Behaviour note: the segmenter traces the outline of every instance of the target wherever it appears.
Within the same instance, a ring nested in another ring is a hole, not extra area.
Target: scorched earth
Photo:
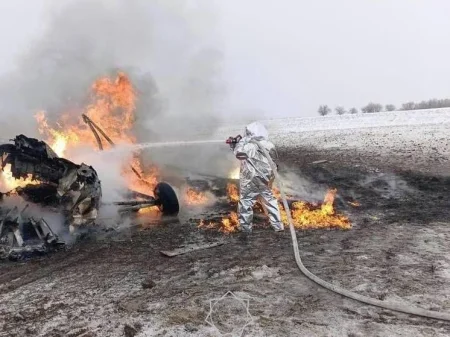
[[[449,336],[450,327],[447,323],[405,315],[360,304],[324,290],[301,275],[294,262],[289,232],[275,234],[258,215],[257,228],[248,243],[242,242],[224,223],[232,224],[235,204],[229,202],[230,179],[203,178],[216,196],[216,202],[198,209],[195,202],[187,203],[177,220],[169,220],[146,226],[131,226],[121,230],[102,231],[81,241],[66,251],[20,263],[7,262],[0,264],[0,335],[9,336],[218,336],[218,332],[205,321],[210,311],[210,300],[219,298],[229,291],[248,302],[248,309],[252,319],[243,332],[244,336]],[[446,134],[446,124],[390,126],[375,129],[359,128],[295,133],[295,123],[301,130],[302,120],[287,120],[267,123],[282,160],[281,170],[290,193],[320,210],[326,194],[336,189],[331,215],[344,221],[345,226],[318,226],[314,229],[298,225],[297,231],[301,255],[307,268],[323,279],[364,295],[388,301],[405,303],[439,311],[450,311],[450,253],[449,200],[450,180],[445,174],[448,167],[448,151],[439,139]],[[216,247],[191,252],[170,258],[159,252],[195,243],[219,242],[225,243]],[[245,323],[242,317],[218,312],[215,322],[221,328]],[[288,137],[281,131],[283,122],[291,133]],[[387,113],[378,115],[380,120],[394,116]]]

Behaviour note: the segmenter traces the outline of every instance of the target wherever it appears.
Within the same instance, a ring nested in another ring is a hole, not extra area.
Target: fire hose
[[[279,188],[284,208],[285,208],[289,224],[295,260],[298,267],[303,274],[312,281],[326,289],[345,297],[358,301],[362,303],[402,313],[440,320],[446,321],[450,321],[450,313],[444,313],[415,307],[408,305],[391,303],[375,299],[349,291],[338,286],[332,284],[323,280],[312,273],[304,266],[300,256],[297,238],[289,206],[284,191],[283,183],[278,173],[277,166],[273,161],[270,155],[264,146],[254,139],[253,141],[258,147],[268,160],[273,171]],[[176,142],[151,143],[141,144],[135,144],[135,147],[141,148],[167,146],[175,146],[195,144],[213,143],[222,142],[219,140],[213,140],[209,141],[198,141]],[[226,140],[226,143],[233,146],[238,143],[242,136],[230,137]]]
[[[253,140],[268,160],[273,171],[281,194],[284,208],[285,208],[289,224],[293,247],[296,264],[302,273],[311,280],[324,288],[348,298],[367,304],[394,311],[424,317],[446,321],[450,321],[450,313],[445,313],[428,310],[408,305],[391,303],[375,299],[349,291],[340,287],[327,282],[318,277],[309,271],[304,265],[300,256],[297,238],[291,214],[284,190],[282,181],[279,176],[276,165],[273,161],[270,155],[264,146],[257,141]]]

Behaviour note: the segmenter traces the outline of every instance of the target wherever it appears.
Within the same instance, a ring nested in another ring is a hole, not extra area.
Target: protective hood
[[[264,125],[258,122],[255,122],[248,124],[245,129],[245,137],[252,138],[258,140],[268,140],[268,132]]]

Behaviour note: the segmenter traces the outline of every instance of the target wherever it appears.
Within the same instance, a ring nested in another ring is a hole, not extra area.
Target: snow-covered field
[[[450,173],[450,167],[448,163],[450,156],[450,107],[441,109],[387,112],[364,114],[301,118],[263,120],[259,121],[267,127],[271,139],[277,147],[286,148],[310,149],[334,151],[338,154],[354,154],[354,156],[364,157],[363,152],[373,157],[379,157],[380,166],[386,158],[396,157],[405,161],[403,167],[408,168],[411,164],[429,164],[427,165],[415,165],[418,170],[432,171],[439,174]],[[232,135],[243,134],[245,125],[228,125],[217,129],[214,139],[224,139]]]
[[[276,236],[268,230],[260,230],[248,247],[233,238],[227,238],[228,244],[221,247],[169,259],[159,255],[159,251],[202,239],[204,234],[184,220],[177,224],[134,234],[114,242],[106,240],[88,242],[69,252],[36,262],[0,265],[0,336],[51,336],[92,337],[115,336],[218,336],[217,332],[205,323],[210,300],[222,296],[229,290],[249,301],[249,311],[253,319],[243,336],[331,336],[335,337],[390,336],[449,336],[450,328],[446,323],[402,315],[359,304],[332,294],[311,283],[300,274],[293,259],[289,234]],[[318,184],[337,186],[342,198],[355,197],[361,204],[360,208],[343,207],[356,226],[348,231],[323,230],[299,232],[302,256],[310,270],[329,281],[368,296],[411,304],[441,311],[450,312],[449,268],[450,264],[449,227],[450,182],[447,173],[449,153],[447,137],[450,124],[450,108],[431,111],[399,112],[263,121],[280,151],[282,161],[304,179]],[[212,138],[221,139],[243,132],[243,125],[221,127]],[[317,159],[329,160],[324,165],[311,165]],[[156,284],[144,288],[141,283],[149,279]],[[242,316],[235,316],[232,322],[243,323]]]
[[[400,126],[421,126],[427,124],[439,125],[440,124],[450,124],[450,108],[404,111],[382,112],[378,113],[333,115],[304,118],[290,118],[268,119],[260,121],[274,134],[283,133],[301,133],[313,131],[376,128]],[[233,132],[242,133],[244,125],[232,125],[231,124],[217,128],[217,134],[222,136],[231,131]]]

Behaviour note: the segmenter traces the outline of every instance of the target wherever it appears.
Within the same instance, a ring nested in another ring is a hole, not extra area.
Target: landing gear
[[[156,186],[154,190],[155,201],[155,205],[159,208],[163,215],[173,216],[179,214],[179,202],[176,194],[173,188],[168,184],[164,182],[159,182]]]
[[[169,184],[164,182],[159,182],[155,187],[153,192],[155,196],[151,196],[136,192],[133,192],[129,195],[142,200],[136,200],[117,202],[113,203],[116,205],[123,206],[119,209],[119,213],[137,212],[139,210],[151,207],[158,207],[163,216],[174,216],[178,215],[179,211],[179,203],[178,198],[173,188]]]

